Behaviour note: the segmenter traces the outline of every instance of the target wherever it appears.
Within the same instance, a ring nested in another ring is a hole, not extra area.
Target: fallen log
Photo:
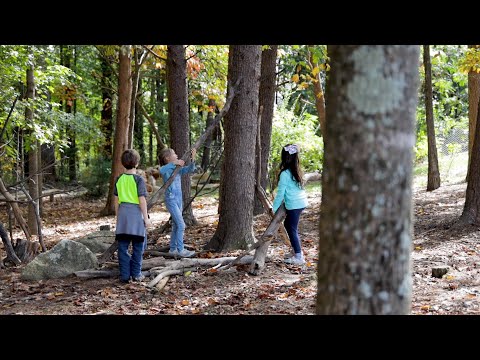
[[[286,215],[286,210],[283,202],[282,203],[271,222],[262,236],[260,240],[260,244],[257,248],[250,267],[249,273],[253,275],[259,275],[265,266],[265,260],[267,253],[268,248],[278,229],[282,224],[284,219]]]
[[[155,278],[148,284],[148,287],[152,287],[156,285],[161,279],[167,276],[179,274],[183,273],[187,271],[194,271],[199,266],[215,266],[222,265],[234,261],[238,257],[221,257],[223,258],[199,259],[195,259],[185,258],[181,260],[176,261],[172,261],[166,262],[166,267],[162,269],[150,269],[151,274],[156,274]],[[244,257],[239,263],[242,264],[249,264],[253,259],[252,255],[248,257]]]

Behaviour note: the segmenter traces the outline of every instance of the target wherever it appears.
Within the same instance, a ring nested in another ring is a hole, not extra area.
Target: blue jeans
[[[172,231],[170,241],[170,251],[175,251],[173,250],[182,251],[184,248],[184,239],[185,224],[182,213],[183,207],[182,195],[177,193],[172,196],[166,196],[166,201],[165,201],[167,209],[172,217]]]
[[[127,240],[118,240],[118,256],[120,276],[120,280],[123,282],[128,282],[132,276],[134,278],[141,276],[141,270],[144,250],[145,250],[147,242],[147,238],[145,235],[145,240],[142,242],[134,242]],[[128,249],[131,242],[132,244],[132,255],[129,254]]]
[[[284,225],[289,237],[292,246],[295,254],[299,254],[302,252],[301,247],[300,241],[298,235],[298,227],[300,216],[302,212],[305,208],[299,209],[286,210],[286,217],[284,221]]]

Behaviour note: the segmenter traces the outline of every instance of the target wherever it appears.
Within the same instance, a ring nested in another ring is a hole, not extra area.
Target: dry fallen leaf
[[[184,306],[186,306],[190,304],[189,300],[185,300],[187,299],[183,300],[182,300],[181,304]]]

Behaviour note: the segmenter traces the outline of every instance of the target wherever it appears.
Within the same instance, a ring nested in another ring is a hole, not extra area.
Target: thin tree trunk
[[[42,161],[42,157],[41,159],[42,153],[40,143],[41,142],[37,141],[37,151],[36,149],[37,157],[37,165],[39,174],[38,175],[38,200],[39,216],[42,217],[43,215],[43,178]]]
[[[206,246],[206,248],[218,251],[237,249],[246,249],[254,243],[253,228],[253,213],[255,190],[255,154],[258,114],[258,98],[261,58],[261,45],[231,45],[229,53],[228,82],[233,83],[242,78],[238,94],[234,99],[230,110],[225,119],[225,158],[222,166],[220,192],[220,210],[219,223],[215,234]]]
[[[157,126],[158,132],[162,132],[165,127],[163,126],[165,105],[164,102],[164,88],[163,84],[165,84],[165,80],[166,74],[159,69],[158,70],[157,77],[155,78],[156,90],[156,96],[155,119],[157,119]],[[160,152],[165,146],[164,142],[159,143],[157,142],[156,164],[159,165]],[[162,133],[167,133],[165,131]]]
[[[138,46],[134,46],[134,64],[135,62],[134,70],[132,74],[132,85],[131,102],[132,106],[130,108],[130,123],[129,128],[127,148],[133,148],[134,138],[135,125],[136,121],[136,110],[137,108],[135,99],[137,99],[137,93],[139,92],[140,84],[140,75],[141,65],[143,61],[143,56],[146,50],[142,49],[139,54]],[[142,161],[146,160],[141,155]]]
[[[145,145],[143,137],[144,137],[144,125],[143,127],[144,120],[140,110],[140,99],[134,99],[137,100],[131,107],[135,107],[134,135],[134,148],[139,152],[140,158],[140,165],[141,167],[145,166],[146,162],[145,149]],[[141,88],[142,80],[141,77],[138,81],[138,88]]]
[[[111,90],[113,73],[112,72],[110,57],[100,56],[102,73],[101,81],[102,101],[101,119],[100,128],[104,136],[103,150],[102,154],[106,160],[112,160],[112,145],[113,123],[113,95]]]
[[[119,53],[118,105],[116,121],[114,147],[113,148],[112,171],[110,181],[109,191],[105,208],[101,212],[102,215],[114,215],[114,205],[113,198],[114,182],[124,169],[121,163],[121,156],[123,152],[127,148],[127,144],[129,120],[131,101],[132,82],[131,77],[131,62],[130,45],[121,45]]]
[[[436,145],[436,141],[434,124],[433,109],[432,75],[430,55],[430,45],[423,45],[424,53],[423,55],[425,72],[425,87],[424,89],[426,112],[427,136],[428,140],[428,176],[427,191],[432,191],[436,189],[440,186],[440,176],[438,162],[438,157]]]
[[[12,244],[4,227],[2,223],[0,221],[0,236],[3,242],[4,246],[4,248],[7,254],[7,258],[6,259],[13,262],[17,266],[21,264],[21,261],[16,254],[13,248]],[[0,259],[0,263],[2,263],[3,265],[2,259]]]
[[[27,224],[22,215],[21,209],[19,207],[13,196],[7,190],[2,178],[0,176],[0,191],[5,199],[10,202],[10,205],[13,211],[15,218],[18,222],[21,228],[24,233],[27,240],[30,240],[31,238],[30,230]]]
[[[38,162],[38,156],[37,151],[39,151],[38,146],[38,141],[32,140],[32,144],[28,152],[29,175],[32,175],[28,182],[29,192],[33,199],[38,199],[39,195]],[[33,123],[33,102],[35,98],[34,68],[32,64],[27,70],[27,92],[26,96],[28,100],[32,102],[32,104],[26,107],[25,112],[26,123]],[[34,204],[30,204],[28,208],[28,225],[31,235],[38,235],[38,232]]]
[[[410,260],[412,229],[412,177],[413,147],[415,143],[414,125],[416,111],[418,78],[419,46],[383,46],[361,45],[347,46],[331,45],[328,50],[331,61],[331,70],[327,81],[325,155],[322,185],[318,271],[317,314],[409,314],[411,306],[411,264]]]
[[[270,45],[270,48],[262,51],[261,60],[261,72],[259,90],[259,109],[262,108],[260,128],[260,152],[260,157],[258,160],[258,149],[256,150],[257,158],[257,174],[258,172],[258,164],[260,164],[260,184],[263,189],[267,189],[268,179],[268,164],[270,149],[273,116],[276,85],[276,64],[278,45]],[[264,212],[263,206],[257,197],[255,199],[254,216]]]
[[[205,171],[206,171],[210,163],[210,159],[211,147],[213,141],[214,133],[213,133],[206,139],[205,143],[202,157],[201,166],[204,172]],[[209,99],[208,108],[209,106],[206,123],[206,129],[210,126],[213,121],[214,117],[214,113],[216,105],[215,99]]]
[[[75,130],[72,125],[66,125],[66,132],[68,144],[67,157],[68,155],[68,172],[70,181],[76,181],[76,143]],[[68,114],[74,114],[73,110],[75,93],[74,94],[74,89],[67,87],[65,91],[66,92],[65,107],[65,112]],[[63,65],[68,68],[72,69],[72,49],[70,46],[66,45],[64,49],[63,58]]]
[[[157,130],[156,128],[156,124],[155,123],[149,127],[148,149],[149,159],[150,166],[154,166],[158,165],[156,160],[153,156],[153,137],[154,129]],[[156,107],[155,100],[156,90],[155,83],[155,79],[151,78],[150,81],[150,107],[151,111],[155,112],[155,105]]]
[[[315,104],[317,111],[318,116],[322,134],[323,139],[325,135],[326,112],[325,107],[324,91],[323,93],[320,75],[320,72],[316,72],[318,73],[314,77],[313,89],[314,89]],[[310,65],[313,70],[319,64],[314,61],[313,53],[308,48],[309,59]]]
[[[185,49],[183,45],[168,45],[167,50],[167,85],[169,125],[171,141],[171,148],[178,154],[183,154],[190,147],[189,142],[190,127],[189,122],[187,80],[186,64]],[[190,188],[191,184],[190,174],[184,174],[181,179],[183,199],[183,216],[186,226],[189,226],[197,224],[189,201],[191,196]],[[190,157],[185,160],[185,166],[191,163]]]

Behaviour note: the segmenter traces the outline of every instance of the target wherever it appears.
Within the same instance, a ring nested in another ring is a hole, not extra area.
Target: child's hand
[[[191,155],[192,161],[194,160],[196,155],[197,151],[194,147],[191,151]]]
[[[150,227],[152,224],[150,219],[149,218],[145,218],[147,219],[144,219],[144,223],[146,228]]]
[[[183,166],[185,163],[185,161],[181,159],[177,159],[179,160],[176,160],[175,164],[178,165]]]

